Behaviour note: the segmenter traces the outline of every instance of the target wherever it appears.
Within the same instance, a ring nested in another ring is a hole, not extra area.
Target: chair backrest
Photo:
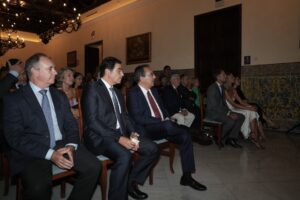
[[[76,93],[78,104],[79,117],[78,121],[79,131],[80,136],[80,140],[82,140],[83,136],[83,117],[82,112],[81,103],[82,89],[76,89]]]
[[[206,102],[206,94],[204,93],[202,94],[200,94],[200,121],[201,119],[200,126],[201,124],[201,129],[203,129],[203,122],[205,118],[205,114]]]

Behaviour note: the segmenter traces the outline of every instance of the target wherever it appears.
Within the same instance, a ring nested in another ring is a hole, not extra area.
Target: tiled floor
[[[168,163],[168,159],[163,156],[155,170],[154,177],[154,185],[149,185],[147,181],[141,190],[147,192],[149,196],[149,200],[163,199],[164,200],[187,200],[192,199],[203,200],[261,200],[300,200],[300,134],[293,136],[287,136],[283,133],[273,132],[268,132],[267,150],[257,150],[252,144],[242,141],[243,149],[237,149],[227,146],[219,151],[215,145],[207,146],[201,146],[194,143],[194,148],[196,160],[197,171],[193,176],[208,187],[208,191],[199,192],[187,187],[180,186],[179,182],[181,174],[180,160],[177,150],[174,166],[175,174],[170,173]],[[7,200],[15,200],[15,187],[12,186],[8,197],[0,196],[0,199]],[[59,187],[55,187],[53,191],[53,199],[59,199]],[[94,195],[93,200],[100,200],[100,190],[98,186]],[[0,195],[3,189],[3,182],[0,180]],[[72,186],[68,185],[68,194]]]

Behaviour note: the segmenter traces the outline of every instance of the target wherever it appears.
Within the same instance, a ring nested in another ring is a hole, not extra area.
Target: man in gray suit
[[[241,148],[242,146],[237,143],[238,135],[245,118],[242,114],[232,112],[228,107],[224,95],[224,89],[223,85],[226,80],[226,75],[223,69],[215,69],[213,72],[214,79],[217,80],[211,85],[210,85],[207,91],[207,101],[206,114],[206,118],[217,121],[222,122],[223,126],[222,137],[222,141],[224,141],[228,144],[235,148]],[[223,142],[221,142],[220,147],[224,147]]]

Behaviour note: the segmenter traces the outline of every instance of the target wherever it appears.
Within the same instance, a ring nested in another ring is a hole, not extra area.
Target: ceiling
[[[72,20],[75,19],[83,13],[95,8],[101,5],[110,1],[111,0],[0,0],[0,28],[3,30],[10,28],[21,31],[35,33],[39,35],[63,23],[68,20]]]

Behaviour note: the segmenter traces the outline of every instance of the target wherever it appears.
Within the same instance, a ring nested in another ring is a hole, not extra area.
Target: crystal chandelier
[[[7,38],[2,38],[2,32],[4,32],[4,30],[2,29],[0,29],[0,56],[4,55],[9,49],[20,49],[25,47],[25,44],[24,39],[17,36],[16,39],[13,39],[11,35],[12,32],[17,32],[15,31],[9,30],[5,31],[7,34]]]

